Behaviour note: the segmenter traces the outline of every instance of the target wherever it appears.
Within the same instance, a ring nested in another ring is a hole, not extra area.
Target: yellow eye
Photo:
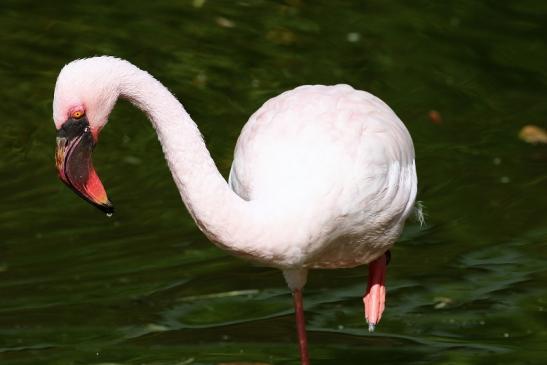
[[[76,111],[72,112],[71,117],[77,119],[81,118],[84,114],[84,113],[85,112],[77,110],[79,111]]]

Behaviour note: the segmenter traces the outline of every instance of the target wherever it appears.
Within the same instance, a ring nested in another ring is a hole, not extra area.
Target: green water
[[[547,3],[538,1],[385,2],[381,1],[155,1],[147,5],[121,1],[103,5],[90,1],[1,1],[0,6],[0,340],[0,364],[298,364],[291,300],[280,272],[236,259],[209,244],[186,212],[166,166],[155,134],[146,117],[124,102],[118,103],[93,158],[118,212],[111,219],[81,200],[58,181],[54,167],[55,131],[50,114],[54,82],[62,65],[76,58],[108,53],[125,58],[154,74],[180,98],[201,128],[216,163],[226,177],[236,139],[248,116],[268,98],[301,84],[346,83],[371,92],[388,102],[407,125],[415,141],[419,179],[419,198],[426,205],[427,225],[410,222],[394,250],[388,274],[388,306],[377,332],[369,335],[363,318],[361,298],[366,282],[367,268],[311,272],[305,294],[312,364],[547,364],[547,145],[529,145],[518,138],[519,131],[526,123],[547,127]],[[432,123],[427,114],[434,109],[442,115],[442,123]]]

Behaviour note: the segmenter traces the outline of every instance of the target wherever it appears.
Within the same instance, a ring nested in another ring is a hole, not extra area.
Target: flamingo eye
[[[72,118],[77,119],[81,118],[84,114],[84,112],[80,110],[78,110],[73,112],[72,111],[71,116]]]

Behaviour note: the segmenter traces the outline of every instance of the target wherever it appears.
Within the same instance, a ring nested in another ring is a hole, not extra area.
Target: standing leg
[[[377,259],[369,263],[368,285],[366,293],[363,299],[365,310],[365,316],[369,327],[369,331],[373,332],[376,326],[380,320],[385,306],[385,295],[386,297],[385,280],[386,268],[389,258],[389,251],[382,255]]]
[[[296,323],[298,335],[300,355],[301,361],[301,365],[309,365],[309,358],[307,344],[307,336],[306,332],[303,306],[302,289],[294,289],[293,292],[294,308],[295,306]]]
[[[292,269],[287,269],[283,270],[283,274],[288,285],[293,295],[296,322],[299,344],[300,355],[301,361],[301,365],[309,365],[309,358],[307,346],[307,339],[303,306],[302,288],[304,287],[306,283],[308,270],[304,268],[294,268]]]

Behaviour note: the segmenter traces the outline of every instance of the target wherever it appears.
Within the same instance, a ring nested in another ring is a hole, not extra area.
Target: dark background
[[[127,1],[2,1],[0,5],[0,362],[4,364],[298,364],[291,299],[280,272],[235,259],[207,242],[186,212],[166,166],[154,131],[145,116],[123,101],[115,109],[96,149],[94,162],[118,211],[111,219],[78,198],[58,181],[54,167],[55,130],[50,113],[55,79],[63,65],[76,58],[107,54],[125,58],[156,76],[181,100],[201,129],[219,169],[227,176],[237,135],[246,120],[265,100],[297,85],[346,83],[373,93],[387,102],[407,125],[415,142],[419,180],[419,199],[424,202],[427,222],[423,228],[411,221],[394,249],[388,277],[388,305],[376,334],[369,334],[363,317],[361,297],[366,283],[367,268],[311,272],[305,295],[311,353],[313,364],[545,364],[547,360],[547,274],[545,267],[547,236],[547,145],[529,144],[518,138],[521,128],[530,124],[545,128],[547,107],[547,3],[539,1],[391,1],[159,1],[137,4]]]

